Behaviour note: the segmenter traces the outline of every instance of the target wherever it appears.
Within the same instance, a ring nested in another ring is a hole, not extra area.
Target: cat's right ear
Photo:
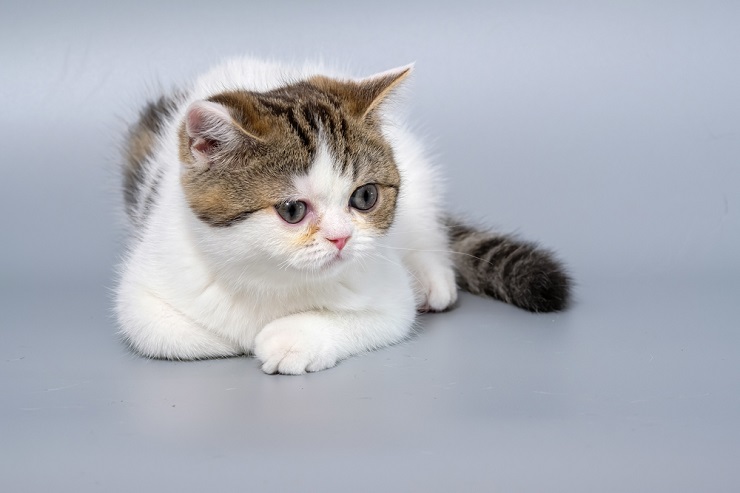
[[[180,158],[185,163],[204,170],[209,168],[226,152],[242,143],[246,139],[260,139],[245,131],[231,116],[227,108],[220,104],[208,101],[196,101],[187,108],[181,135]]]

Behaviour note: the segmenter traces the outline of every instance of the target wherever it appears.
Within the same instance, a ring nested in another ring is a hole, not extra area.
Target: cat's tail
[[[494,298],[533,312],[548,312],[565,310],[570,300],[571,279],[562,263],[549,251],[533,243],[522,241],[512,236],[493,233],[468,226],[453,218],[447,218],[446,222],[448,227],[451,251],[457,252],[453,256],[459,287],[471,293]]]

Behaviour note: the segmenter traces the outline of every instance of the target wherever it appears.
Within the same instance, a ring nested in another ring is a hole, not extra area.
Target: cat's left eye
[[[366,211],[372,208],[378,200],[378,187],[374,184],[367,184],[356,189],[350,197],[350,205],[354,208],[361,211]]]
[[[290,224],[295,224],[301,221],[305,217],[307,210],[306,202],[301,201],[286,201],[275,206],[276,210],[283,220],[284,220]]]

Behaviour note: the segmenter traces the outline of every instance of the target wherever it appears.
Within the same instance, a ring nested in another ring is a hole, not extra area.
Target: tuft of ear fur
[[[219,152],[232,148],[248,139],[260,140],[259,138],[246,132],[233,118],[225,106],[211,101],[197,101],[188,106],[183,126],[180,156],[183,161],[202,169],[208,169]]]
[[[344,103],[351,114],[363,120],[384,101],[388,98],[397,87],[410,75],[413,68],[412,64],[401,67],[377,74],[367,78],[355,81],[351,80],[338,80],[323,76],[315,76],[309,81],[322,90],[339,97]]]
[[[189,152],[198,167],[203,168],[209,167],[217,151],[236,138],[236,134],[231,117],[227,109],[219,104],[206,101],[196,101],[187,108],[185,119],[185,129],[188,139]]]

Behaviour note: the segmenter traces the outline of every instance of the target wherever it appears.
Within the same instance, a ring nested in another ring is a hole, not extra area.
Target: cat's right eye
[[[351,196],[349,203],[354,208],[361,211],[368,211],[374,206],[378,198],[378,189],[377,185],[370,183],[356,189]]]
[[[295,224],[301,221],[305,217],[307,210],[307,206],[305,202],[301,201],[286,201],[275,206],[276,210],[283,220],[290,224]]]

